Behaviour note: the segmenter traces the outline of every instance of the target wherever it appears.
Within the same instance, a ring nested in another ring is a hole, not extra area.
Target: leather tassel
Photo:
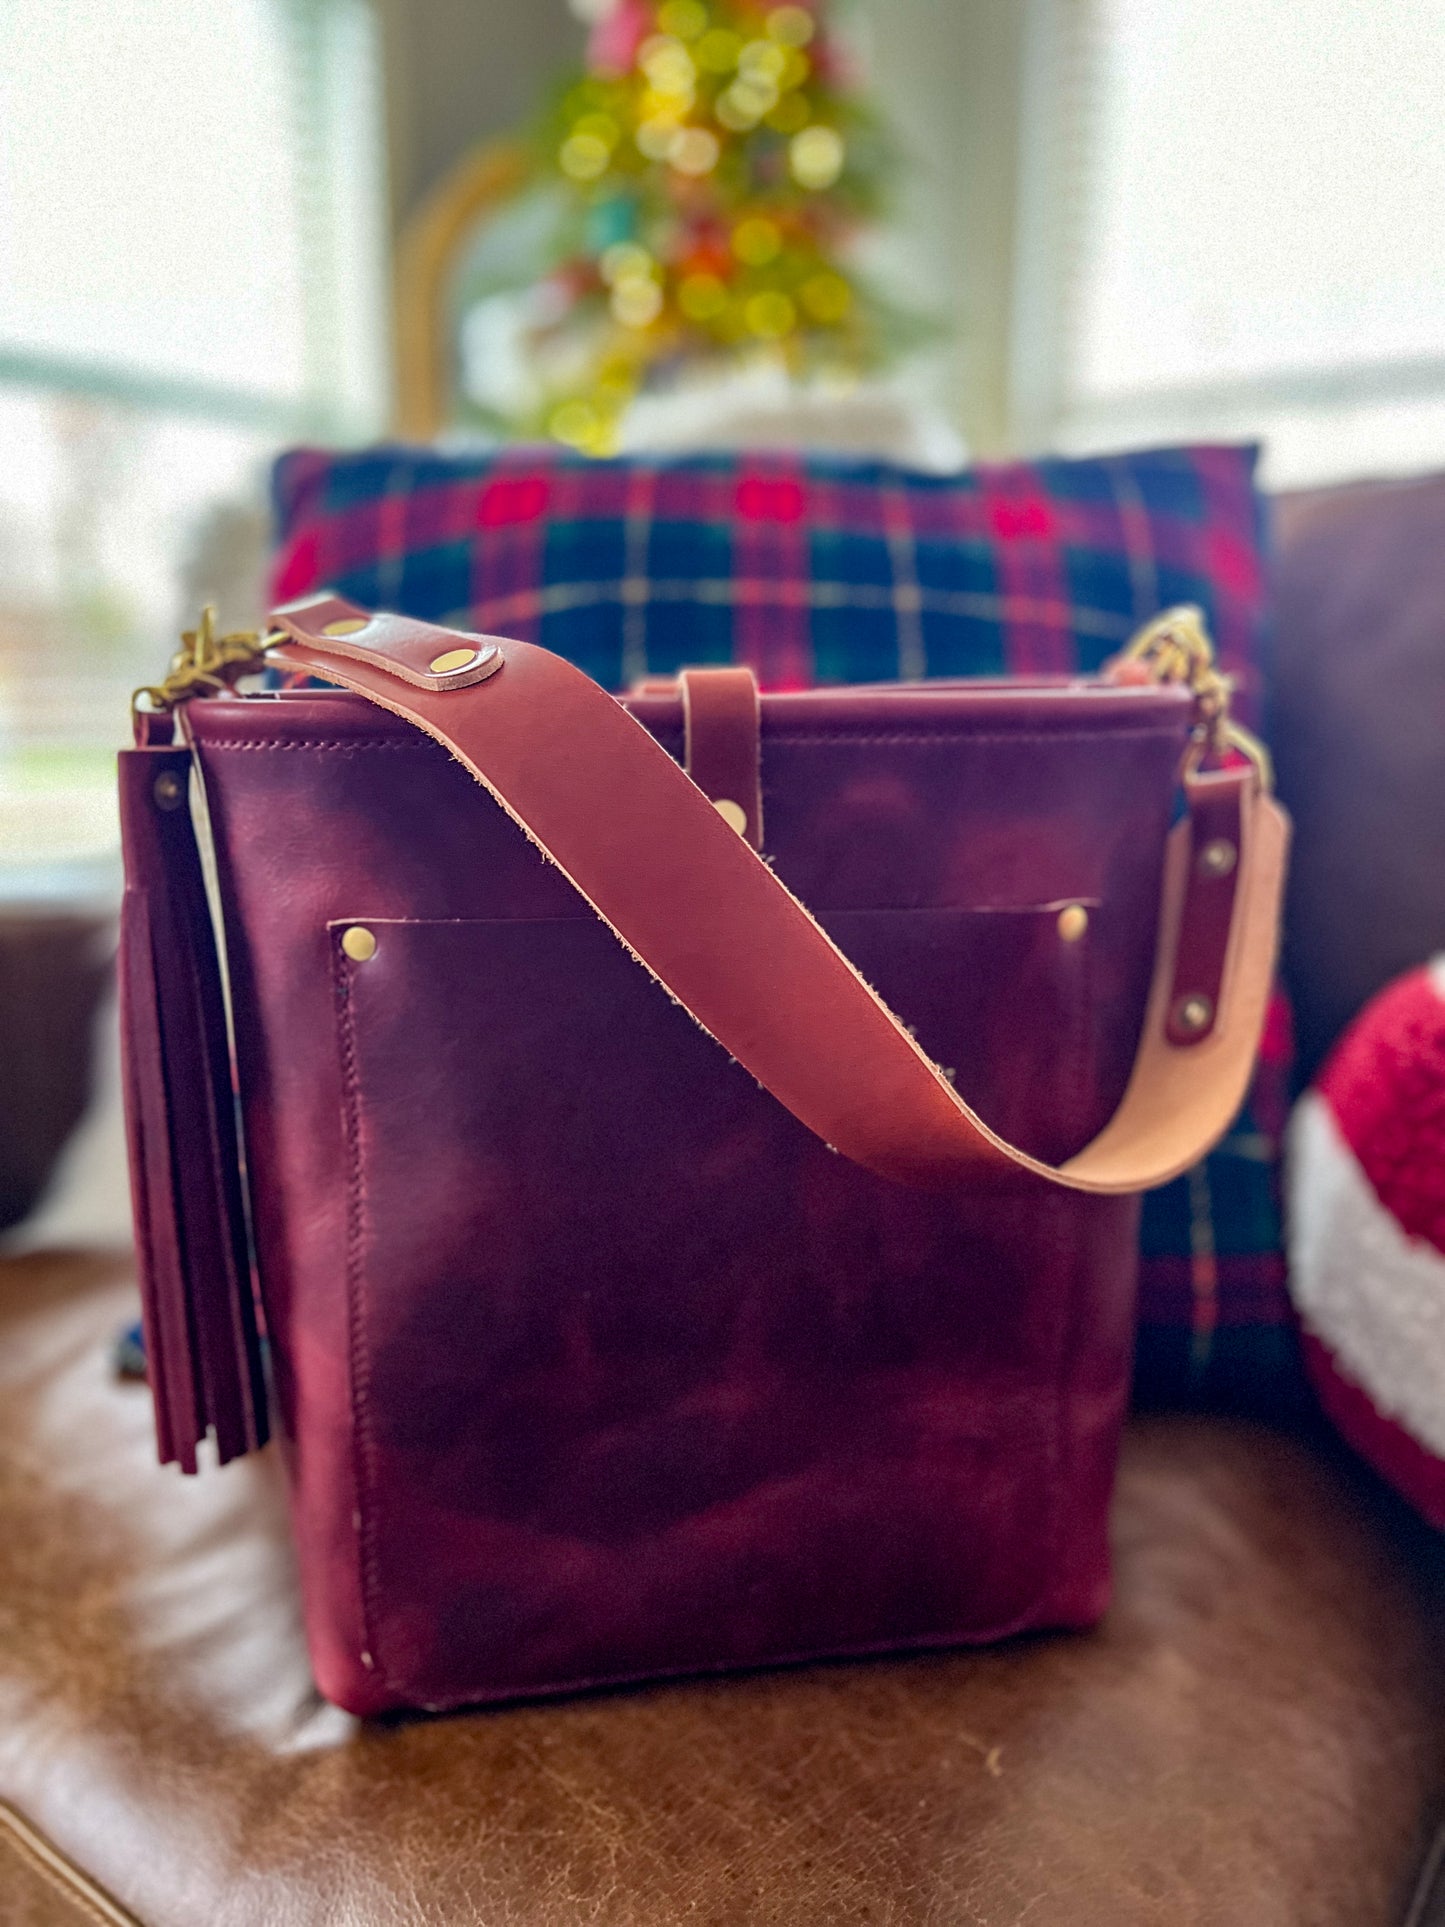
[[[145,1332],[161,1460],[196,1471],[196,1447],[211,1433],[221,1463],[263,1444],[268,1428],[264,1375],[242,1195],[236,1111],[219,964],[188,797],[190,755],[185,748],[144,747],[121,754],[121,815],[128,885],[122,918],[121,1003],[127,1120]]]

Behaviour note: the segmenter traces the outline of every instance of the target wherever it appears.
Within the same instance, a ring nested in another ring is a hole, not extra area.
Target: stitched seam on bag
[[[810,746],[896,746],[968,743],[1060,743],[1152,740],[1177,733],[1174,728],[1161,726],[1108,729],[984,731],[966,730],[864,734],[850,732],[764,735],[763,748]],[[419,736],[413,741],[380,738],[280,740],[220,738],[204,742],[205,752],[234,749],[251,751],[332,750],[346,752],[362,749],[433,752],[432,742]]]
[[[15,1852],[18,1859],[65,1899],[102,1927],[131,1927],[135,1917],[107,1895],[102,1895],[96,1884],[7,1804],[0,1801],[0,1834]]]
[[[609,1688],[715,1678],[763,1676],[782,1668],[833,1661],[936,1652],[948,1654],[996,1644],[1019,1634],[1042,1630],[1037,1614],[1040,1601],[1047,1597],[1047,1578],[1037,1588],[1027,1607],[978,1627],[952,1624],[925,1632],[843,1645],[831,1643],[767,1653],[751,1659],[730,1659],[713,1663],[679,1664],[625,1672],[594,1674],[500,1686],[478,1681],[436,1700],[405,1699],[398,1707],[428,1713],[494,1707]]]
[[[1041,1202],[1054,1265],[1066,1264],[1070,1286],[1061,1315],[1057,1357],[1053,1377],[1053,1422],[1051,1430],[1048,1551],[1043,1570],[1045,1575],[1061,1573],[1061,1554],[1067,1555],[1062,1494],[1067,1470],[1065,1440],[1072,1434],[1065,1418],[1066,1402],[1071,1386],[1070,1365],[1079,1318],[1082,1268],[1078,1261],[1076,1241],[1065,1236],[1064,1212],[1065,1194],[1057,1191]],[[1046,1598],[1050,1590],[1045,1576],[1039,1597]],[[1072,1400],[1067,1407],[1072,1418]]]
[[[1041,903],[955,903],[906,905],[826,904],[818,914],[849,918],[937,916],[966,917],[1041,917],[1055,915],[1064,908],[1078,906],[1092,911],[1100,908],[1100,897],[1072,893]],[[507,928],[522,925],[534,928],[550,926],[569,927],[592,920],[585,912],[571,911],[542,914],[393,917],[360,912],[355,918],[337,919],[342,924],[358,921],[380,928],[394,927],[406,930],[459,930],[475,928]]]
[[[203,746],[206,751],[229,749],[254,750],[330,750],[377,749],[399,751],[430,749],[430,740],[408,740],[377,737],[369,738],[362,737],[353,739],[234,739],[226,738],[206,741]]]
[[[1069,1121],[1071,1128],[1077,1130],[1091,1085],[1087,1071],[1097,1069],[1096,1039],[1090,1018],[1094,1007],[1093,991],[1096,973],[1097,945],[1091,941],[1073,947],[1082,979],[1074,1000],[1070,1041],[1073,1061],[1073,1108]],[[1091,915],[1103,905],[1088,904]]]
[[[764,749],[774,746],[905,746],[915,744],[939,745],[961,743],[1007,744],[1151,740],[1176,733],[1171,729],[1131,727],[1118,729],[983,731],[962,730],[931,732],[901,732],[885,734],[815,733],[763,737]]]
[[[365,1190],[360,1141],[360,1093],[350,972],[333,949],[333,963],[341,1052],[345,1126],[348,1158],[346,1257],[345,1266],[352,1430],[352,1463],[355,1484],[361,1617],[366,1669],[384,1686],[388,1684],[376,1637],[377,1559],[371,1497],[374,1487],[374,1448],[370,1420],[370,1354],[367,1340],[361,1258],[361,1235]]]
[[[1039,1201],[1050,1270],[1056,1276],[1061,1266],[1069,1282],[1065,1304],[1060,1308],[1056,1354],[1051,1375],[1051,1423],[1048,1430],[1047,1473],[1044,1503],[1047,1511],[1046,1551],[1028,1610],[1028,1618],[1035,1623],[1041,1608],[1055,1594],[1067,1551],[1063,1499],[1067,1468],[1066,1440],[1071,1436],[1070,1366],[1079,1319],[1079,1303],[1082,1287],[1076,1240],[1069,1235],[1069,1205],[1086,1203],[1081,1197],[1051,1187]],[[1068,1040],[1075,1100],[1071,1125],[1077,1122],[1082,1068],[1082,1041],[1087,1026],[1088,992],[1093,980],[1092,946],[1084,945],[1081,960],[1087,980],[1074,998]]]

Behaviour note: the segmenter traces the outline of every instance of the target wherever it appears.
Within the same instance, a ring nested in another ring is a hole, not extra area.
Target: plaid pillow
[[[1264,576],[1253,448],[1199,447],[977,468],[945,477],[879,463],[769,452],[592,461],[555,448],[463,454],[387,446],[350,456],[303,449],[282,457],[274,474],[279,543],[273,587],[279,601],[327,586],[361,604],[543,643],[612,688],[692,662],[748,661],[768,688],[930,676],[1067,672],[1096,669],[1147,617],[1176,602],[1203,606],[1224,666],[1237,680],[1241,718],[1258,721]],[[1293,1331],[1284,1285],[1275,1152],[1289,1077],[1288,1023],[1280,1009],[1249,1106],[1232,1136],[1200,1169],[1145,1201],[1138,1391],[1147,1398],[1241,1397],[1271,1382],[1292,1355]]]

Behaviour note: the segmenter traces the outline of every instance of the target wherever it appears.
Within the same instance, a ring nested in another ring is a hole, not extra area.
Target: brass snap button
[[[1235,869],[1238,853],[1233,842],[1225,838],[1216,838],[1206,843],[1199,853],[1198,867],[1203,876],[1218,879],[1228,876]]]
[[[324,625],[321,633],[329,637],[345,637],[353,635],[369,626],[368,620],[361,618],[338,618]]]
[[[1058,934],[1062,941],[1069,944],[1079,941],[1087,932],[1089,921],[1089,914],[1082,904],[1070,904],[1060,911],[1057,921]]]
[[[160,810],[169,812],[179,809],[185,801],[185,786],[179,775],[171,771],[164,771],[156,777],[153,787],[153,800]]]
[[[373,932],[365,926],[355,925],[347,928],[341,936],[341,946],[347,957],[356,962],[366,962],[373,958],[377,950],[377,940]]]
[[[739,835],[745,834],[747,822],[746,812],[740,804],[729,798],[714,799],[713,806],[725,823]]]
[[[1207,1028],[1214,1015],[1214,1005],[1209,997],[1201,993],[1193,993],[1178,999],[1173,1014],[1176,1027],[1187,1034],[1197,1035]]]
[[[480,651],[468,648],[458,648],[439,654],[428,665],[430,673],[438,675],[452,673],[471,666],[478,660]]]

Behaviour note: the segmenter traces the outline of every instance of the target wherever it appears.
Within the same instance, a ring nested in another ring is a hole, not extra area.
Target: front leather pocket
[[[352,1191],[349,1240],[368,1639],[391,1689],[428,1705],[650,1675],[990,1636],[1027,1623],[1053,1563],[1065,1340],[1082,1249],[1074,1218],[1097,1205],[1024,1178],[981,1195],[925,1196],[875,1178],[827,1151],[690,1020],[595,920],[428,922],[369,920],[375,954],[353,961],[331,926]],[[834,913],[830,931],[993,1123],[1048,1151],[1096,1104],[1097,1023],[1089,946],[1062,943],[1052,905],[1019,909]]]

